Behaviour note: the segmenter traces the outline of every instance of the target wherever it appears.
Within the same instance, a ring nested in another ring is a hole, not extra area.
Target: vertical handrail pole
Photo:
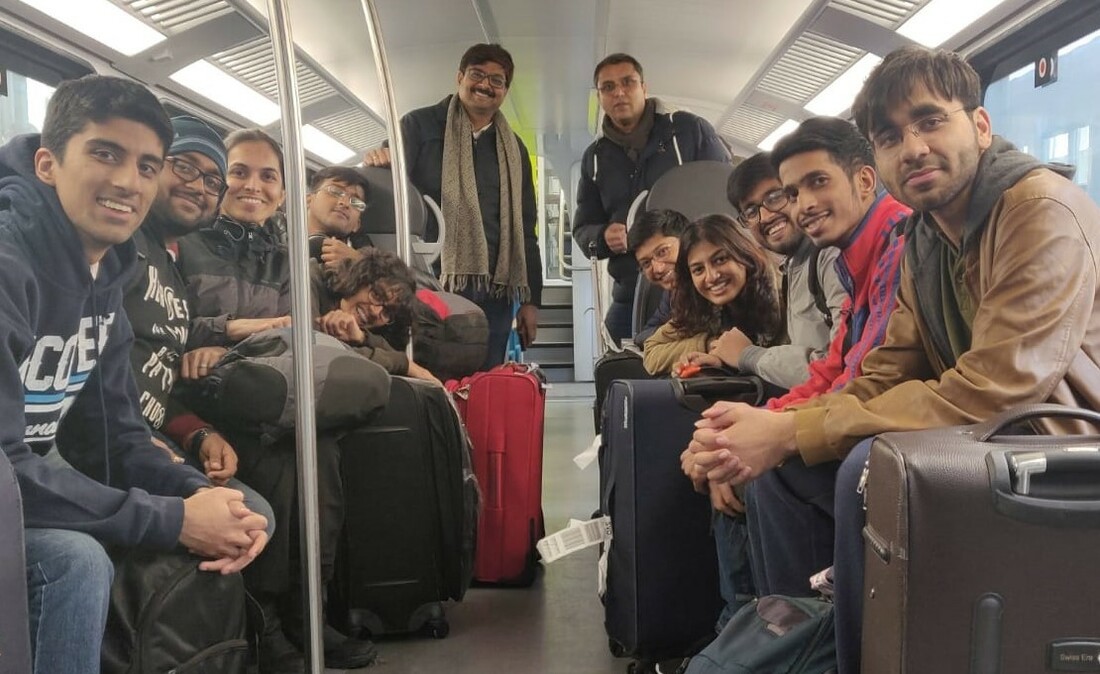
[[[298,472],[299,534],[306,597],[300,598],[304,603],[304,650],[309,671],[313,674],[324,672],[322,639],[319,519],[312,342],[313,338],[310,306],[305,195],[306,175],[301,133],[302,127],[294,48],[285,0],[268,0],[268,20],[275,62],[281,112],[287,198],[286,207],[292,294],[292,337],[296,394],[296,429]]]
[[[406,184],[406,173],[404,147],[391,76],[378,16],[373,0],[361,0],[368,28],[374,58],[383,95],[383,113],[389,132],[394,201],[396,206],[396,234],[398,246],[398,254],[405,263],[411,265],[411,242],[409,234],[409,222],[410,216]]]

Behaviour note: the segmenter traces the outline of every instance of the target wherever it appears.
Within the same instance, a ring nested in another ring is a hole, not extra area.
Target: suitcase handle
[[[1083,527],[1094,528],[1100,526],[1100,445],[1064,446],[1065,438],[1058,438],[1064,445],[1057,448],[1020,450],[1000,449],[989,452],[986,457],[995,508],[998,512],[1018,520],[1043,526],[1078,528]]]
[[[981,442],[987,442],[1011,429],[1010,427],[1019,423],[1035,419],[1055,417],[1077,419],[1089,422],[1100,428],[1100,413],[1085,409],[1053,404],[1032,404],[1018,407],[1005,411],[983,424],[979,424],[975,429],[974,434],[977,440]],[[1073,436],[1061,436],[1062,440]]]
[[[754,376],[724,376],[722,377],[701,377],[685,379],[673,378],[671,381],[677,401],[686,408],[701,413],[719,400],[731,400],[745,402],[751,405],[757,405],[763,400],[764,392],[762,380]]]

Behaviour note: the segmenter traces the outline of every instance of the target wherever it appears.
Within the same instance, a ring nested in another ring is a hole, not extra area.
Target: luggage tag
[[[586,521],[570,520],[569,525],[565,528],[538,541],[536,547],[544,563],[549,563],[580,550],[611,540],[612,535],[610,517],[605,516]]]
[[[598,458],[599,448],[602,441],[602,434],[597,434],[591,444],[584,450],[572,459],[579,469],[584,470]]]

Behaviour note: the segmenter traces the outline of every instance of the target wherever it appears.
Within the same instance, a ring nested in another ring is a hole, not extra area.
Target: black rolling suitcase
[[[1100,591],[1097,563],[1100,543],[1100,435],[1011,435],[1012,428],[1075,419],[1087,420],[1100,429],[1100,413],[1053,405],[1035,405],[1012,410],[983,425],[880,435],[872,445],[864,491],[867,505],[862,671],[877,674],[963,672],[974,674],[1038,674],[1043,672],[1100,671],[1100,626],[1096,604]]]
[[[618,352],[608,352],[596,362],[594,369],[595,391],[594,416],[595,432],[599,434],[602,415],[602,407],[612,380],[648,380],[653,378],[645,369],[641,354],[629,350]]]
[[[472,577],[479,491],[470,464],[465,434],[447,393],[438,386],[412,379],[393,377],[389,405],[370,423],[341,439],[346,509],[344,534],[338,555],[331,600],[333,620],[350,633],[377,636],[394,633],[426,632],[440,639],[449,632],[441,601],[462,599]]]
[[[708,497],[695,492],[691,483],[681,472],[679,456],[688,444],[701,411],[717,400],[734,400],[756,405],[763,401],[764,385],[755,375],[681,380],[615,381],[610,387],[604,410],[604,434],[599,457],[602,512],[611,518],[612,539],[607,545],[607,572],[605,596],[605,624],[612,653],[652,661],[690,655],[714,638],[715,621],[722,607],[714,542],[710,532],[711,508]]]

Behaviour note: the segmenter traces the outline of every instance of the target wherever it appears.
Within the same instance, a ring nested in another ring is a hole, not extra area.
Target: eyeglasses
[[[951,115],[968,109],[965,105],[950,111],[934,113],[923,117],[900,127],[891,127],[880,131],[873,136],[871,141],[876,151],[883,152],[893,151],[901,145],[904,139],[904,132],[907,131],[917,138],[926,137],[940,131]]]
[[[663,244],[654,251],[652,257],[643,259],[640,263],[640,267],[642,271],[648,271],[654,262],[660,262],[664,263],[669,261],[672,257],[672,244]]]
[[[490,85],[495,88],[500,89],[506,88],[507,84],[506,78],[502,75],[498,74],[489,74],[477,69],[470,68],[465,71],[466,76],[474,83],[479,83],[487,80]]]
[[[785,189],[775,189],[765,194],[760,204],[751,204],[742,209],[737,218],[739,223],[746,228],[752,228],[761,221],[760,207],[766,208],[769,212],[777,213],[791,202],[792,197]]]
[[[387,297],[376,289],[372,288],[368,294],[367,304],[372,307],[379,308],[377,316],[385,325],[391,323],[399,310],[398,306],[391,304],[387,304]]]
[[[358,198],[353,196],[345,190],[333,185],[325,185],[322,189],[327,193],[338,201],[348,198],[348,203],[351,208],[357,211],[362,212],[366,210],[367,206],[366,202]]]
[[[201,177],[204,191],[209,195],[219,197],[226,190],[226,182],[221,176],[203,171],[184,159],[176,157],[167,157],[166,160],[171,167],[173,173],[178,177],[189,183]]]
[[[630,92],[640,84],[640,79],[635,76],[627,76],[618,81],[610,80],[599,83],[597,88],[600,93],[606,95],[612,95],[621,87],[626,92]]]

